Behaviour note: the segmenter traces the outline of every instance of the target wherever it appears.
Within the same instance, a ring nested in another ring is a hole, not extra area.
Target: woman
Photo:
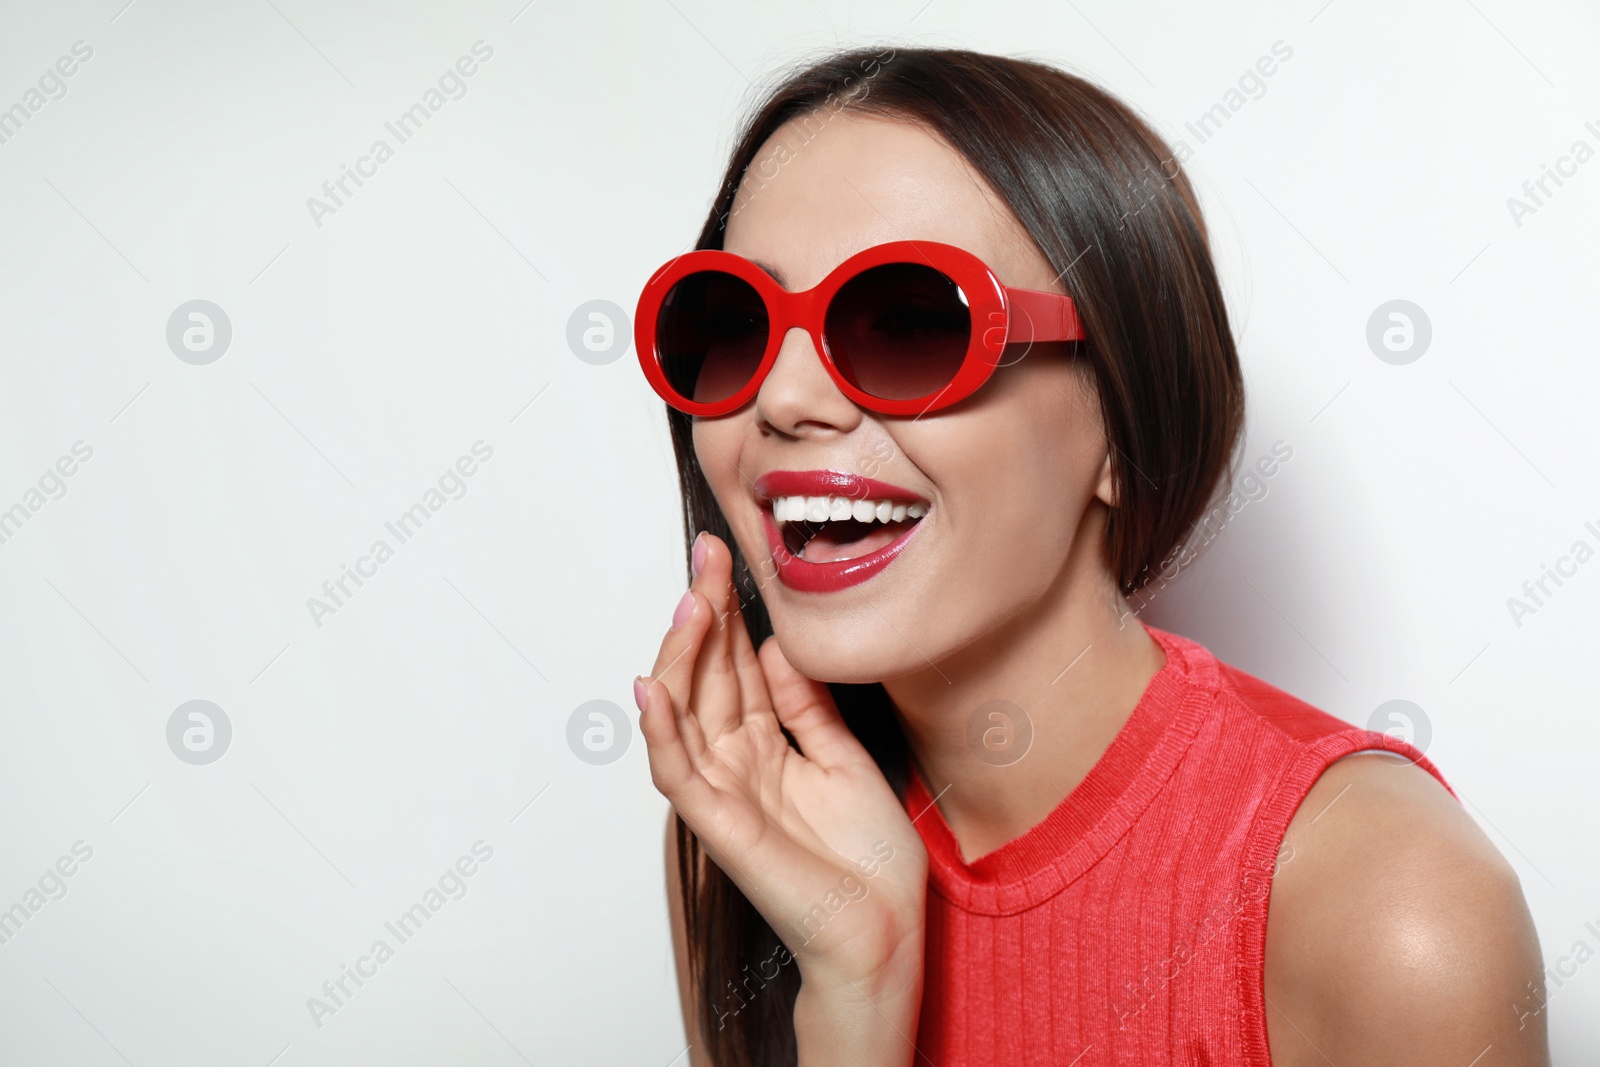
[[[1546,1064],[1540,948],[1517,879],[1426,758],[1403,740],[1355,728],[1217,660],[1197,643],[1138,621],[1127,601],[1172,563],[1231,476],[1244,413],[1240,368],[1195,196],[1172,152],[1129,108],[1087,82],[1042,64],[957,49],[860,50],[825,57],[773,88],[746,124],[695,250],[664,265],[642,292],[636,333],[645,373],[667,402],[685,502],[691,581],[649,675],[634,683],[654,782],[669,800],[668,883],[692,1064]]]

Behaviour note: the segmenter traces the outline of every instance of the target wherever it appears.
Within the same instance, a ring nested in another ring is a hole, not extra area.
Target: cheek
[[[1000,468],[976,472],[981,488],[968,505],[972,517],[963,540],[969,543],[965,557],[975,575],[982,573],[985,584],[1040,588],[1066,559],[1082,509],[1082,499],[1061,470],[1036,454]]]
[[[1073,510],[1072,523],[1096,489],[1108,449],[1098,398],[1091,383],[1085,382],[1074,368],[1060,361],[1037,367],[1007,426],[1011,437],[1007,445],[1018,459],[1018,481],[1028,481],[1038,508],[1049,510]]]
[[[995,588],[1037,587],[1063,565],[1091,499],[1104,457],[1104,438],[1095,419],[1086,419],[1084,412],[1096,413],[1083,398],[1036,381],[1031,389],[1008,391],[991,404],[947,425],[928,425],[919,442],[907,441],[908,453],[940,487],[962,572],[976,582]]]
[[[765,551],[765,536],[750,500],[749,487],[740,473],[739,462],[743,433],[729,418],[701,420],[694,425],[692,440],[702,473],[734,535],[738,548],[747,560],[758,560]]]
[[[739,434],[724,420],[697,420],[693,427],[692,440],[696,456],[704,476],[721,504],[726,505],[733,486],[739,482],[738,455]]]

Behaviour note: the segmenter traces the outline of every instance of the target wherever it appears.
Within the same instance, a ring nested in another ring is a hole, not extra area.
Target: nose
[[[804,328],[796,326],[787,331],[774,364],[756,396],[756,416],[761,427],[793,438],[832,432],[847,433],[860,423],[862,410],[839,390],[822,361],[811,336]]]

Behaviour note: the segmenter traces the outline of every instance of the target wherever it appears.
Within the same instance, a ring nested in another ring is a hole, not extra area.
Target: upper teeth
[[[897,522],[908,518],[920,518],[926,514],[927,508],[925,504],[886,500],[868,500],[839,496],[778,496],[771,499],[774,519],[779,522],[792,521],[805,521],[816,522],[852,519],[863,522]]]

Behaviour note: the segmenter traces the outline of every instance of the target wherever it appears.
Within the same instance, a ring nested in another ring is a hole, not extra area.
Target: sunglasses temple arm
[[[1082,322],[1072,299],[1066,295],[1007,286],[1005,290],[1010,314],[1006,343],[1082,340],[1084,336]]]

